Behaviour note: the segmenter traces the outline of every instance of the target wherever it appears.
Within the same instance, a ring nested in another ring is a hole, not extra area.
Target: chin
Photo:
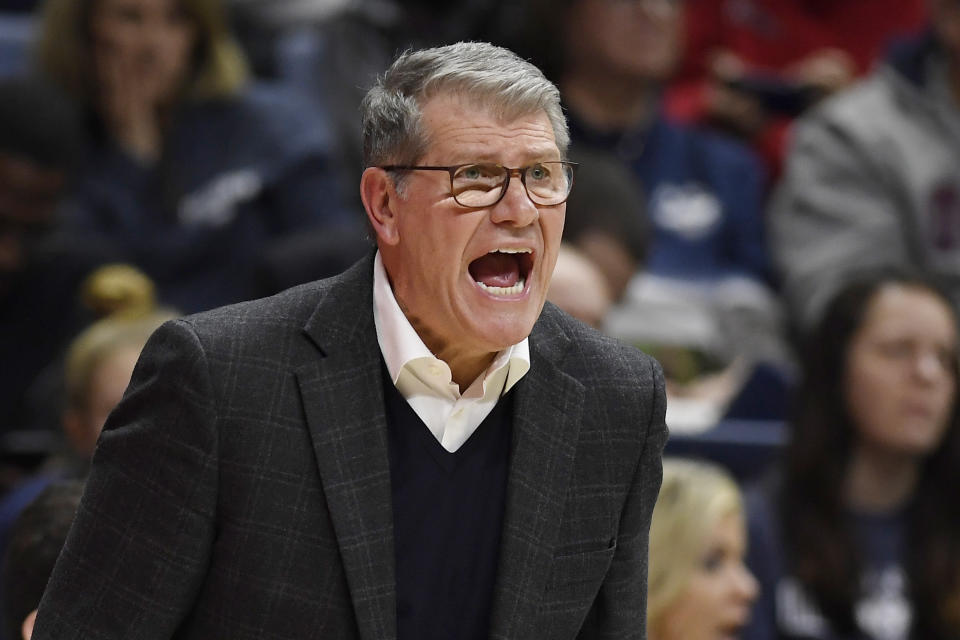
[[[475,328],[478,336],[482,336],[482,341],[488,344],[491,351],[499,351],[518,343],[528,337],[534,325],[536,318],[501,318],[492,319]]]

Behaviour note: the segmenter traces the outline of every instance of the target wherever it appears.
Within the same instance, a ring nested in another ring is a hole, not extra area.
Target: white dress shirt
[[[449,366],[430,352],[399,307],[378,251],[375,258],[374,273],[374,318],[378,342],[391,379],[398,390],[444,448],[451,453],[457,451],[469,438],[494,407],[501,396],[506,393],[526,374],[530,367],[528,340],[524,340],[498,353],[488,369],[470,384],[462,394],[453,379]]]

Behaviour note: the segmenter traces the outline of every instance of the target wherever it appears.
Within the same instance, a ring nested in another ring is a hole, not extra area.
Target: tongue
[[[520,277],[520,271],[518,261],[513,254],[490,253],[470,263],[470,273],[476,282],[480,282],[487,286],[496,287],[510,287],[516,284]]]

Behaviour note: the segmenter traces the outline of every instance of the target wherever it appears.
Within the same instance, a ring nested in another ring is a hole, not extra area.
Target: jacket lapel
[[[540,596],[543,592],[552,557],[554,534],[561,525],[562,512],[578,441],[584,397],[584,386],[559,368],[570,343],[562,328],[553,321],[553,313],[548,305],[530,338],[531,369],[516,388],[513,427],[513,438],[500,554],[491,623],[491,638],[533,638],[539,635],[535,627]]]
[[[304,330],[321,351],[317,358],[297,371],[306,417],[333,526],[335,530],[361,638],[365,640],[396,638],[396,601],[392,501],[387,443],[387,427],[382,388],[381,357],[372,316],[372,256],[347,271],[328,287]]]

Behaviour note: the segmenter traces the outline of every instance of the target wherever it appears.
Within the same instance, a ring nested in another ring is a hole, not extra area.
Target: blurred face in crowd
[[[574,317],[593,327],[600,328],[613,300],[606,280],[603,273],[590,258],[571,246],[562,245],[560,250],[548,292],[548,300]]]
[[[449,174],[442,171],[411,171],[405,175],[398,194],[391,180],[381,181],[385,203],[383,220],[371,213],[382,257],[398,303],[429,349],[450,365],[456,382],[468,385],[497,352],[527,337],[541,312],[559,248],[566,205],[540,206],[531,202],[517,173],[512,175],[506,192],[498,203],[484,208],[466,208],[454,201]],[[483,162],[516,168],[562,159],[549,118],[541,111],[503,122],[487,109],[454,95],[440,94],[422,106],[422,120],[429,147],[416,164],[441,166]],[[372,176],[379,180],[385,175],[380,169],[368,169],[364,181]],[[365,195],[368,212],[373,209]]]
[[[743,563],[747,537],[741,513],[730,513],[717,520],[706,538],[704,547],[687,585],[670,606],[664,610],[656,629],[651,629],[651,640],[732,640],[739,637],[739,632],[748,620],[752,604],[758,593],[758,583]]]
[[[852,338],[847,357],[844,384],[849,413],[858,431],[860,448],[885,454],[922,456],[936,449],[945,432],[956,396],[957,336],[952,311],[939,297],[922,288],[891,284],[880,288],[869,304],[862,325]]]
[[[191,71],[191,60],[197,38],[196,29],[179,0],[94,0],[90,21],[90,25],[96,69],[101,88],[107,92],[116,92],[132,102],[144,102],[155,105],[167,104],[175,97]],[[112,102],[117,99],[107,94],[104,99]]]
[[[114,349],[96,365],[91,373],[85,400],[82,406],[69,409],[63,418],[66,432],[75,451],[86,456],[92,456],[100,433],[110,413],[121,400],[124,392],[129,383],[140,352],[138,347],[130,345]]]
[[[665,81],[674,71],[680,50],[681,12],[678,0],[574,0],[567,15],[566,36],[573,64],[579,64],[588,69],[601,69],[621,76],[657,82]]]
[[[23,157],[0,152],[0,295],[26,264],[31,244],[49,230],[66,178],[61,170],[43,167]]]

